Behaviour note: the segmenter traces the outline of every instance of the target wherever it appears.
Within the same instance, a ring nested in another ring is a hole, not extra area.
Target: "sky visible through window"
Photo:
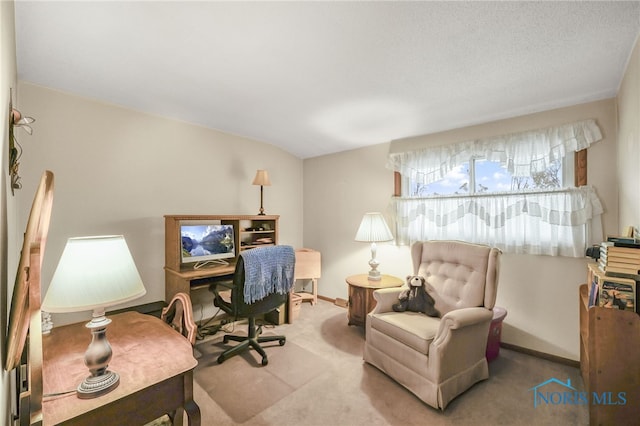
[[[500,192],[534,188],[540,186],[530,178],[514,180],[510,172],[505,168],[501,166],[499,162],[493,162],[481,159],[475,160],[476,187],[475,191],[470,191],[469,162],[466,162],[449,171],[445,177],[439,181],[426,185],[412,184],[412,196],[418,196],[446,195],[459,194],[482,193]],[[551,173],[558,174],[558,168]],[[546,188],[550,185],[544,185]]]

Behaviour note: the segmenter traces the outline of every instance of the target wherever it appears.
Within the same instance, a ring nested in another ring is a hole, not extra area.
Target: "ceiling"
[[[18,79],[149,113],[180,120],[273,144],[302,159],[356,148],[615,96],[640,27],[640,2],[270,2],[69,1],[15,1]]]

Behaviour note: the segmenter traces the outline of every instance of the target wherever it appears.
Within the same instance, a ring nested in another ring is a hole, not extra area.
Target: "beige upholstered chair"
[[[412,312],[394,312],[392,308],[402,288],[392,288],[377,290],[373,294],[378,304],[366,319],[366,340],[364,350],[364,360],[380,369],[405,387],[427,404],[444,410],[449,402],[476,383],[489,377],[487,361],[485,355],[489,329],[492,318],[492,309],[495,303],[498,278],[499,250],[486,246],[455,241],[416,242],[411,248],[414,273],[425,277],[442,318],[429,317],[424,314]]]

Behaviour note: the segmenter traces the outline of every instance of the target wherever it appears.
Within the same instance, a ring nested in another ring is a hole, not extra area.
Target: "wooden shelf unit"
[[[594,272],[593,265],[589,265],[588,282],[579,286],[580,348],[580,365],[581,373],[589,399],[589,416],[591,425],[635,424],[640,417],[640,386],[640,317],[637,313],[596,306],[588,307],[588,295]],[[594,403],[593,392],[600,396],[609,393],[611,402],[621,401],[618,397],[619,392],[625,392],[626,405]]]
[[[225,277],[233,274],[237,257],[241,251],[265,245],[274,245],[278,243],[278,215],[165,215],[165,301],[170,301],[177,292],[184,292],[189,294],[192,289],[208,286],[210,281],[218,277]],[[236,250],[236,257],[230,260],[229,265],[218,265],[196,269],[191,265],[184,265],[181,261],[181,255],[182,245],[180,233],[180,223],[188,221],[200,221],[204,222],[211,221],[218,221],[222,224],[230,224],[234,226],[234,242]],[[260,244],[257,240],[263,238],[270,238],[272,243]]]

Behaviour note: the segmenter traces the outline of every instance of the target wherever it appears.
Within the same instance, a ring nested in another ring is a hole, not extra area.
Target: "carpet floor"
[[[195,371],[194,394],[201,411],[203,426],[262,425],[354,426],[371,425],[588,425],[588,408],[583,405],[534,405],[533,387],[553,377],[564,382],[568,379],[579,390],[585,389],[578,369],[501,348],[499,357],[490,364],[490,379],[477,384],[450,403],[445,412],[431,408],[377,369],[363,362],[362,355],[364,332],[361,328],[347,325],[346,309],[321,300],[315,305],[303,304],[299,318],[293,323],[265,329],[264,333],[284,334],[288,338],[284,347],[272,342],[266,345],[269,362],[268,366],[260,366],[260,356],[252,350],[217,365],[217,355],[234,343],[222,344],[223,331],[198,343],[195,351],[199,364]],[[246,325],[236,324],[234,334],[246,330]]]

